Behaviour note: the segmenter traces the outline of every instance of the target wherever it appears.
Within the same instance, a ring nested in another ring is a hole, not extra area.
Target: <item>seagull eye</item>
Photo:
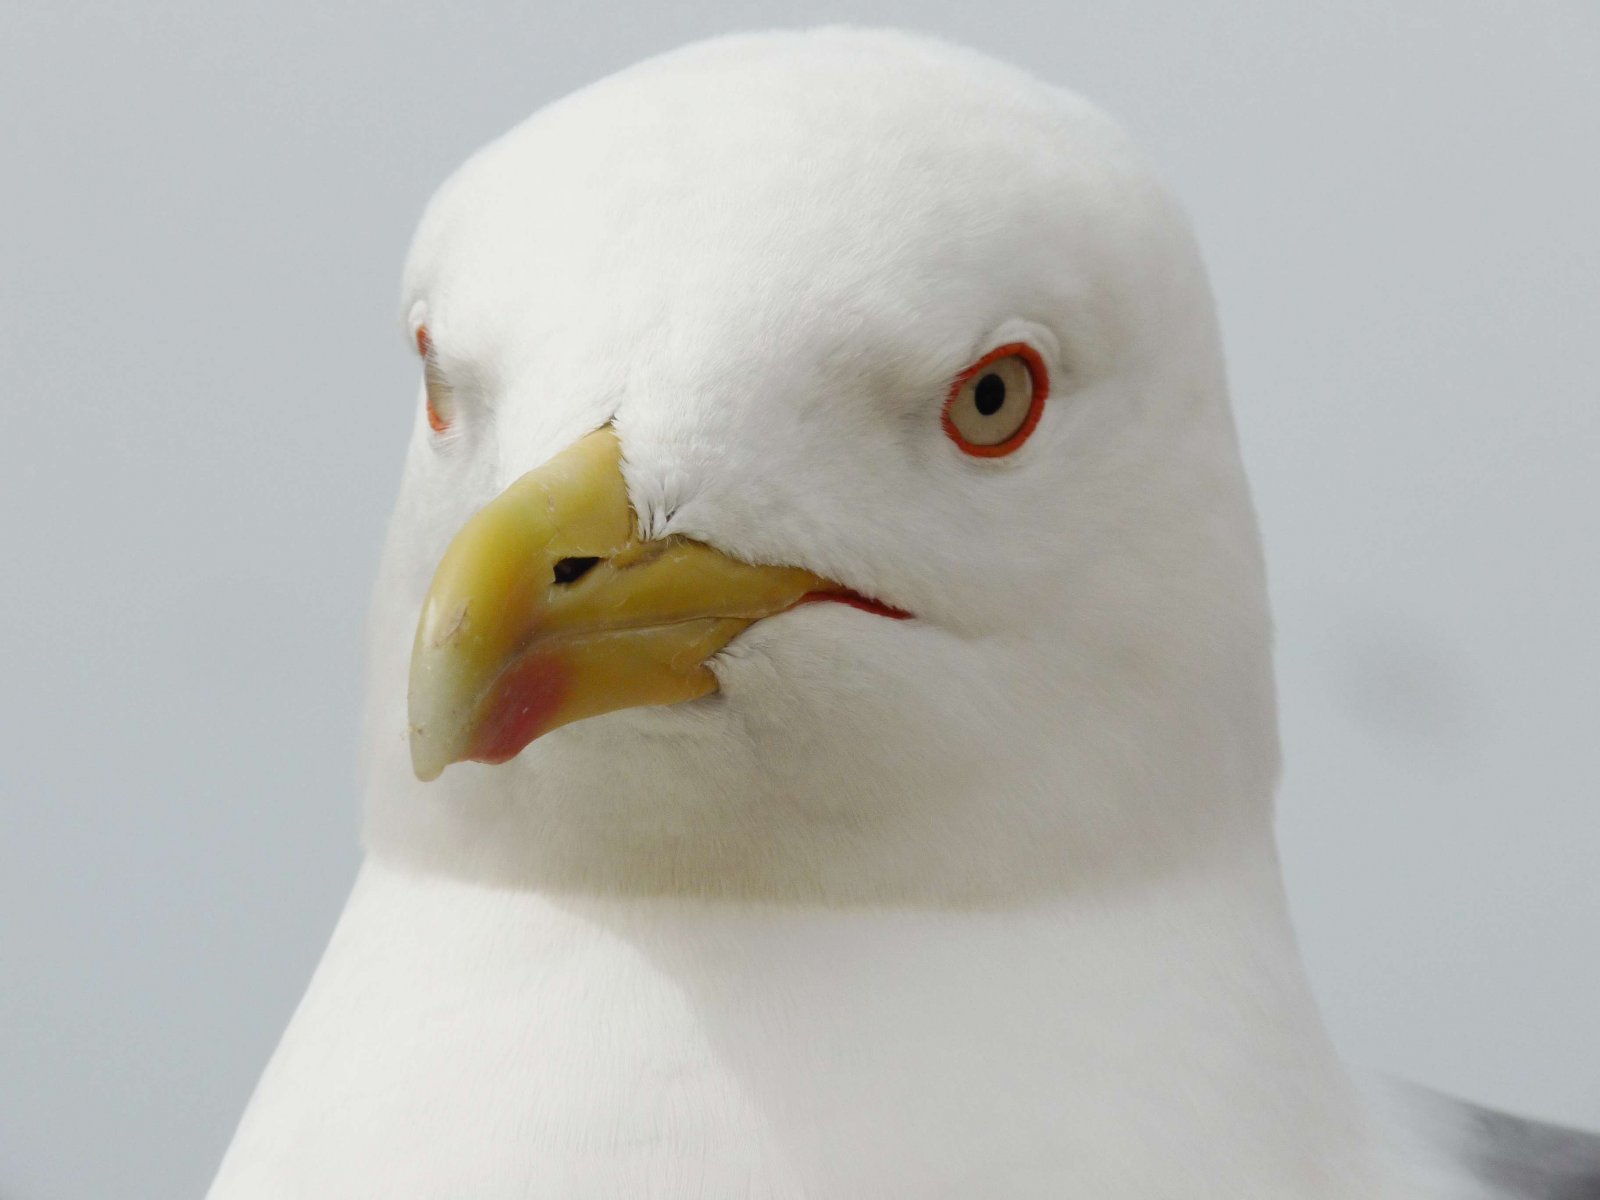
[[[435,434],[445,434],[451,427],[453,416],[450,388],[438,367],[429,333],[425,326],[418,326],[415,337],[418,354],[423,359],[426,396],[425,404],[428,423]]]
[[[1034,348],[1021,343],[998,347],[962,372],[954,382],[943,412],[944,431],[966,453],[982,457],[997,457],[1011,453],[1026,440],[1039,420],[1048,389],[1048,376],[1042,360]]]

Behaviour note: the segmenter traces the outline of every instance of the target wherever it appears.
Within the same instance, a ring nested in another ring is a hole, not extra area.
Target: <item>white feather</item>
[[[365,776],[369,860],[313,985],[257,1091],[211,1195],[217,1197],[825,1197],[1364,1198],[1389,1194],[1361,1109],[1323,1035],[1292,946],[1270,829],[1277,755],[1267,607],[1255,525],[1234,439],[1205,275],[1182,215],[1114,124],[1083,101],[970,53],[905,35],[828,30],[716,40],[641,65],[556,103],[474,157],[429,206],[407,270],[403,311],[427,322],[456,394],[460,438],[440,454],[419,419],[372,609]],[[456,766],[430,786],[411,778],[404,745],[407,654],[421,596],[448,538],[506,484],[608,419],[620,429],[631,498],[648,533],[682,533],[754,561],[802,564],[916,613],[907,623],[820,605],[758,623],[718,659],[719,695],[670,709],[626,711],[555,731],[504,767]],[[986,349],[1021,336],[1044,354],[1055,385],[1035,437],[1010,459],[961,456],[937,421],[948,380]]]

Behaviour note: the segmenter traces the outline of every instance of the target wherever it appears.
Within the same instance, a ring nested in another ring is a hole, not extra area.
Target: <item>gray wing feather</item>
[[[1508,1114],[1410,1085],[1391,1087],[1390,1099],[1400,1101],[1398,1112],[1411,1137],[1472,1182],[1474,1194],[1487,1200],[1600,1200],[1600,1135]]]
[[[1445,1101],[1459,1106],[1466,1130],[1465,1165],[1495,1193],[1523,1200],[1600,1200],[1600,1136],[1552,1124],[1535,1121],[1457,1101]]]

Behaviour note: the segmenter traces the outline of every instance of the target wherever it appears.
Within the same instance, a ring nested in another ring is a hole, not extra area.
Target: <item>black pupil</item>
[[[977,383],[974,393],[975,406],[979,414],[987,417],[996,414],[1005,403],[1006,395],[1005,383],[998,374],[991,373],[983,376]]]

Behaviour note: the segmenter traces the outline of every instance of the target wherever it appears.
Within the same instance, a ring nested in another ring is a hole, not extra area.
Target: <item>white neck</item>
[[[1297,1197],[1379,1195],[1354,1100],[1324,1038],[1299,971],[1269,842],[1205,872],[1101,897],[1062,898],[1023,907],[958,910],[764,905],[672,898],[569,897],[484,887],[368,861],[316,978],[246,1114],[212,1196],[524,1196],[535,1179],[542,1194],[565,1196],[890,1196]]]

